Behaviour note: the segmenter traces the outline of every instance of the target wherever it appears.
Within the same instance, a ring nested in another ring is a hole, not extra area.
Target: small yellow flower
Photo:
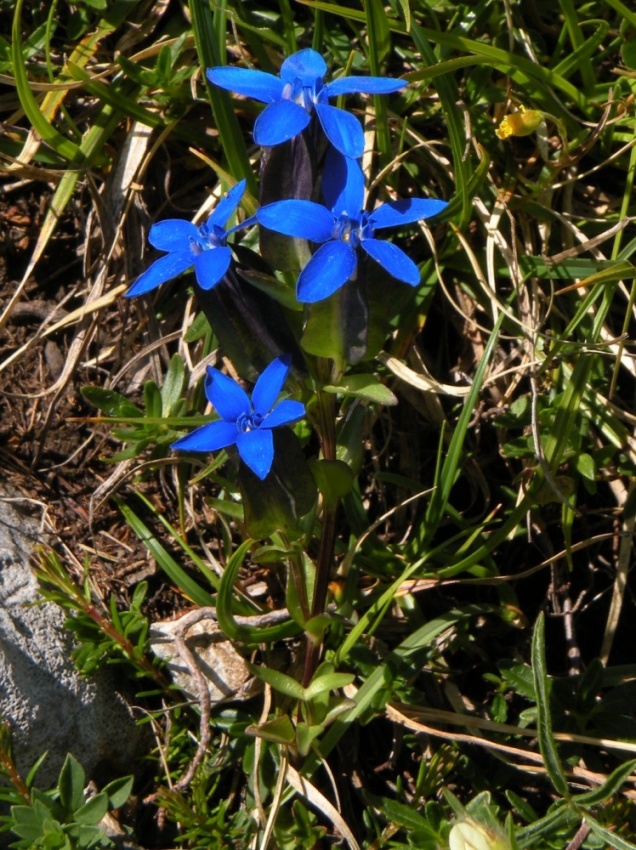
[[[520,111],[515,113],[510,114],[504,117],[499,126],[495,131],[496,135],[501,139],[506,139],[511,136],[525,136],[529,135],[538,129],[544,118],[543,112],[536,110],[527,110],[522,106]]]
[[[509,845],[506,839],[489,829],[485,825],[469,819],[455,824],[452,828],[449,837],[449,850],[509,850]]]

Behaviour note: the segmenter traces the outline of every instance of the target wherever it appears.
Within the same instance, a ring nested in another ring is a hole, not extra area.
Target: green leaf
[[[86,784],[85,772],[82,766],[73,755],[69,753],[66,758],[60,773],[58,781],[58,788],[60,796],[60,802],[68,812],[72,812],[79,808],[84,802],[84,788]]]
[[[530,700],[535,701],[535,690],[534,686],[532,668],[526,664],[504,659],[498,665],[502,677],[513,689],[517,693]]]
[[[351,491],[355,480],[351,468],[342,460],[329,461],[324,459],[317,460],[313,458],[309,462],[309,467],[317,487],[320,492],[327,507],[334,507],[338,505],[341,499]]]
[[[424,538],[421,544],[424,548],[436,532],[446,509],[452,488],[455,484],[462,459],[464,443],[490,359],[495,350],[504,316],[502,312],[492,331],[482,356],[473,381],[451,439],[442,464],[436,476],[434,489],[426,513]]]
[[[567,800],[570,796],[567,781],[560,760],[552,732],[552,722],[549,697],[550,687],[546,666],[545,649],[545,619],[542,612],[537,619],[532,640],[532,667],[534,686],[536,695],[538,716],[537,729],[539,747],[549,776],[556,791]]]
[[[344,363],[345,345],[344,329],[342,325],[341,289],[330,297],[311,305],[308,312],[308,319],[301,342],[301,346],[306,352],[315,356],[331,359],[337,364]]]
[[[411,29],[411,13],[410,4],[409,0],[397,0],[397,2],[404,20],[407,31]]]
[[[277,625],[260,627],[243,625],[238,624],[233,616],[232,607],[234,584],[240,567],[246,555],[254,541],[248,538],[234,552],[227,563],[221,579],[216,605],[216,613],[219,626],[223,633],[231,640],[242,641],[248,643],[264,643],[271,642],[298,634],[302,629],[292,618]]]
[[[175,353],[172,357],[166,374],[161,392],[162,409],[161,414],[165,416],[171,416],[180,399],[183,389],[185,377],[185,369],[183,360],[179,354]]]
[[[304,689],[304,695],[302,698],[306,701],[311,701],[321,694],[335,690],[344,687],[354,681],[355,677],[353,674],[332,672],[314,677],[308,687]]]
[[[103,789],[103,793],[107,795],[110,808],[116,809],[122,806],[131,795],[134,781],[133,775],[114,780],[106,785]]]
[[[245,142],[245,138],[234,110],[233,102],[228,92],[206,82],[206,87],[214,115],[214,123],[231,173],[237,178],[243,177],[247,179],[250,192],[255,193],[256,181]],[[201,68],[208,68],[225,64],[217,49],[219,43],[223,44],[225,33],[217,33],[215,28],[217,20],[221,24],[225,25],[225,16],[220,14],[216,19],[208,0],[190,0],[188,7],[192,23],[192,30]]]
[[[622,60],[626,67],[632,70],[636,70],[636,36],[633,36],[623,42],[620,51]]]
[[[301,684],[295,679],[277,670],[271,668],[247,663],[251,673],[268,684],[275,690],[292,699],[300,701],[305,699],[305,690]]]
[[[323,388],[325,392],[360,398],[373,402],[390,406],[397,404],[398,400],[391,390],[387,387],[374,374],[354,374],[346,376],[338,385],[328,385]]]
[[[91,404],[104,412],[106,416],[132,418],[142,417],[143,413],[139,408],[118,392],[94,386],[85,386],[80,389],[82,397]]]
[[[591,481],[594,481],[596,477],[596,465],[592,456],[586,453],[581,453],[575,456],[575,467],[581,476]]]
[[[365,794],[365,798],[375,806],[387,819],[392,824],[396,824],[410,831],[421,833],[426,836],[441,841],[441,836],[430,825],[427,820],[412,807],[403,804],[389,798],[381,798],[375,797],[369,794]]]
[[[150,380],[144,384],[144,402],[148,417],[155,418],[161,418],[162,414],[162,402],[161,393],[157,385],[154,381]]]
[[[30,86],[22,53],[22,32],[23,24],[21,18],[22,14],[23,0],[16,0],[12,29],[12,69],[15,76],[15,84],[22,107],[29,121],[40,137],[54,148],[59,154],[70,162],[77,164],[85,160],[79,147],[57,131],[42,112]]]
[[[273,743],[290,745],[294,743],[296,736],[295,729],[288,715],[284,715],[271,719],[257,725],[251,725],[246,728],[246,733]]]
[[[108,795],[102,791],[89,799],[87,802],[74,812],[74,820],[78,823],[88,825],[95,825],[99,824],[108,811]]]
[[[45,751],[36,761],[30,769],[25,779],[25,784],[28,789],[32,787],[39,769],[44,762],[48,756],[48,751]]]
[[[600,824],[589,815],[584,815],[586,821],[590,828],[591,833],[605,842],[608,847],[616,848],[614,850],[636,850],[636,844],[635,844],[616,834],[611,830]]]
[[[210,594],[201,587],[197,582],[192,579],[165,549],[154,534],[137,515],[131,507],[118,497],[115,497],[115,501],[120,511],[128,524],[146,546],[159,565],[180,590],[193,602],[202,607],[213,605],[214,601]]]
[[[296,740],[299,752],[301,756],[306,756],[309,752],[313,742],[324,730],[323,725],[309,725],[301,721],[297,724],[296,731]]]
[[[10,810],[13,823],[10,830],[20,837],[28,840],[35,841],[42,836],[42,811],[35,808],[35,806],[21,805],[17,806],[12,806]],[[47,818],[49,815],[48,811],[44,810]]]
[[[632,759],[616,768],[602,785],[592,791],[586,792],[576,795],[574,800],[577,805],[590,806],[595,806],[600,805],[619,792],[621,787],[636,767],[636,759]]]
[[[197,341],[211,331],[211,328],[205,313],[199,312],[188,328],[183,336],[184,343],[192,343]]]
[[[382,62],[388,54],[390,49],[390,31],[388,18],[383,3],[379,0],[366,0],[365,5],[369,39],[369,46],[370,52],[376,62]],[[378,73],[374,68],[373,73]]]

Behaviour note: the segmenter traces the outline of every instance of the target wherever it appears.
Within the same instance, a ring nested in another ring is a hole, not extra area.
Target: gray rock
[[[97,772],[109,777],[131,773],[144,734],[134,722],[130,708],[116,691],[109,671],[95,677],[81,678],[71,660],[72,638],[63,626],[66,615],[60,607],[50,602],[32,605],[38,598],[38,587],[29,562],[34,545],[43,540],[36,521],[21,509],[19,501],[9,500],[0,491],[0,720],[8,722],[12,730],[15,756],[18,769],[23,776],[44,751],[48,751],[48,757],[37,774],[36,785],[43,789],[53,786],[67,753],[71,752],[83,766],[88,778],[95,778]]]

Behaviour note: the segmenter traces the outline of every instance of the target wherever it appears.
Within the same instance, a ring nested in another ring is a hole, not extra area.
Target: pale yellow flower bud
[[[509,850],[509,845],[506,839],[482,824],[472,820],[466,820],[453,825],[449,837],[449,850]]]

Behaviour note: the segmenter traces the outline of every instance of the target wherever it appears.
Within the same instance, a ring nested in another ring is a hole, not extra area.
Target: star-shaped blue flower
[[[363,154],[364,138],[362,128],[356,118],[343,110],[329,105],[329,99],[341,95],[356,93],[367,94],[388,94],[398,91],[407,85],[406,81],[379,77],[343,77],[328,83],[323,82],[328,69],[322,57],[313,49],[305,49],[290,56],[282,64],[279,77],[261,71],[223,66],[208,69],[207,77],[214,85],[268,104],[254,124],[254,139],[257,144],[266,147],[280,144],[298,135],[308,126],[313,111],[315,111],[325,134],[333,146],[347,157],[358,158]]]
[[[300,402],[288,398],[275,404],[287,377],[292,359],[288,356],[281,356],[272,361],[257,380],[252,393],[251,400],[239,384],[215,368],[208,367],[205,383],[205,395],[222,418],[203,425],[171,445],[175,449],[199,452],[214,452],[236,444],[240,458],[262,481],[268,475],[274,459],[273,428],[293,423],[305,416],[305,406]]]
[[[301,272],[297,284],[297,297],[300,302],[312,303],[326,299],[355,275],[358,261],[358,247],[363,250],[395,278],[412,286],[420,284],[420,273],[415,263],[396,245],[376,238],[375,231],[383,228],[398,227],[431,217],[442,211],[448,205],[445,201],[417,198],[385,203],[370,213],[362,209],[364,197],[364,176],[358,163],[331,151],[327,158],[323,180],[323,191],[327,207],[308,200],[282,200],[263,207],[256,212],[256,220],[264,227],[287,236],[302,238],[322,244]]]
[[[241,179],[220,201],[205,223],[198,227],[186,220],[170,219],[157,223],[151,227],[148,238],[153,247],[168,253],[154,262],[145,272],[141,274],[126,293],[127,298],[147,293],[166,281],[179,275],[193,265],[198,285],[205,290],[212,289],[225,275],[230,265],[232,254],[226,243],[227,237],[238,228],[226,231],[225,224],[235,212],[245,191],[246,181]],[[240,227],[246,226],[250,221],[245,221]]]

